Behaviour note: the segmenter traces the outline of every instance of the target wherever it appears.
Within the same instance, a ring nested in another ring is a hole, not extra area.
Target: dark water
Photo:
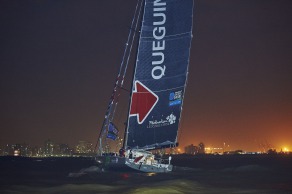
[[[0,193],[46,193],[50,194],[61,193],[149,193],[157,194],[164,193],[166,194],[171,193],[175,194],[180,193],[214,194],[221,193],[225,194],[229,193],[244,194],[284,194],[292,193],[292,156],[284,155],[264,155],[260,156],[246,155],[240,155],[236,156],[201,156],[193,157],[187,156],[173,157],[174,171],[170,173],[156,174],[133,172],[124,172],[102,171],[91,159],[85,158],[26,158],[0,157]]]

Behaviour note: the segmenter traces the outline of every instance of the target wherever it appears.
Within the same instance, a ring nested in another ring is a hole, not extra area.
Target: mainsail
[[[145,3],[138,49],[138,53],[133,80],[129,115],[127,123],[126,136],[126,145],[132,148],[151,149],[174,145],[177,143],[177,137],[188,71],[192,32],[193,8],[193,0],[146,0]]]

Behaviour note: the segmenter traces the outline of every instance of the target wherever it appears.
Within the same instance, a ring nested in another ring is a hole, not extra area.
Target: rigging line
[[[117,88],[119,84],[120,80],[120,76],[123,68],[126,54],[128,49],[128,45],[132,35],[131,36],[132,32],[130,30],[128,37],[124,52],[120,67],[118,75],[116,79],[116,80],[110,101],[107,114],[107,118],[109,119],[112,111],[112,106],[114,102],[116,94]],[[134,15],[132,22],[132,27],[135,23],[136,17],[136,13],[138,9],[138,5],[137,3]]]
[[[131,92],[129,89],[119,86],[120,89],[125,91],[129,93]]]
[[[110,115],[113,117],[115,111],[115,107],[114,109],[111,108],[113,108],[112,106],[116,107],[115,106],[114,101],[118,102],[118,98],[116,94],[117,90],[119,90],[120,84],[121,81],[122,83],[121,77],[121,73],[124,67],[125,62],[125,58],[127,55],[129,51],[128,52],[128,47],[129,43],[131,40],[133,35],[132,34],[132,30],[130,30],[128,36],[124,51],[120,67],[118,75],[114,88],[111,100],[110,112],[109,110],[108,115],[109,120],[113,120]],[[136,18],[137,14],[137,10],[139,10],[139,1],[136,5],[136,6],[133,18],[131,23],[131,27],[132,29],[134,25],[135,27],[136,20],[139,20]],[[119,97],[119,92],[118,95]],[[124,79],[123,77],[122,79]]]
[[[122,70],[126,68],[124,64],[125,64],[125,59],[129,54],[130,56],[130,50],[128,49],[129,43],[130,41],[131,43],[134,36],[135,38],[135,32],[133,36],[132,34],[132,30],[131,29],[135,26],[139,19],[139,17],[137,17],[137,10],[140,10],[139,5],[139,0],[136,5],[136,6],[133,19],[132,21],[130,30],[127,41],[123,56],[120,68],[119,76],[119,79],[115,86],[115,97],[112,104],[113,104],[113,107],[111,107],[111,111],[109,113],[109,119],[112,121],[114,119],[114,115],[116,110],[116,106],[117,106],[120,94],[120,93],[119,89],[121,88],[123,84],[122,83],[124,79],[124,75],[122,78],[121,75]],[[118,91],[118,93],[116,96],[116,92]],[[115,100],[115,105],[114,103]]]
[[[119,73],[119,77],[122,71],[122,69],[125,59],[126,55],[128,51],[128,48],[129,42],[131,39],[132,35],[132,31],[133,27],[135,24],[136,17],[137,13],[136,15],[138,9],[139,1],[138,2],[136,5],[136,6],[133,18],[131,24],[130,30],[128,36],[126,44],[123,55],[121,63]]]
[[[99,142],[104,130],[107,123],[107,121],[111,112],[111,108],[114,100],[115,99],[115,95],[117,88],[117,86],[119,83],[120,76],[124,65],[125,58],[128,48],[129,41],[131,40],[132,33],[131,29],[130,31],[127,40],[127,42],[125,46],[123,57],[121,63],[114,87],[112,93],[108,106],[104,119],[99,135],[98,140],[96,143],[94,151],[95,149],[95,152],[97,147],[99,143]],[[136,18],[139,2],[136,5],[136,6],[133,19],[132,20],[131,27],[132,29],[135,23],[133,22],[137,19]]]
[[[128,67],[129,61],[131,55],[132,47],[133,49],[133,44],[135,39],[136,33],[134,33],[131,41],[129,52],[127,59],[126,65],[124,70],[123,77],[121,84],[121,88],[123,86],[124,78]],[[137,21],[135,26],[135,30],[136,32],[138,27],[139,21],[140,16],[141,18],[141,12],[143,5],[142,7],[143,0],[140,0],[140,6],[138,14]]]
[[[123,75],[120,86],[120,88],[123,88],[124,81],[125,75],[127,71],[128,66],[130,57],[131,55],[131,53],[133,46],[136,34],[137,33],[133,33],[133,34],[130,46],[129,52],[127,58],[126,65],[124,70]],[[137,31],[138,26],[140,17],[141,17],[142,6],[143,0],[139,0],[138,3],[140,3],[139,11],[138,13],[137,20],[135,26],[135,31]],[[118,105],[118,100],[120,96],[120,92],[119,92],[117,97],[116,104],[115,104],[112,116],[112,120],[114,119],[114,115],[117,107]]]

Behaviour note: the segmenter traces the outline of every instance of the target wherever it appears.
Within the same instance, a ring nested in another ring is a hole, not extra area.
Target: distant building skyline
[[[89,154],[90,155],[98,154],[94,150],[94,143],[88,141],[80,140],[77,144],[69,145],[63,142],[59,143],[51,139],[46,139],[43,144],[38,146],[27,143],[16,143],[0,145],[0,155],[27,156],[44,156],[48,157],[53,156],[65,156],[80,155],[80,156]],[[198,154],[215,154],[247,152],[266,153],[270,153],[279,152],[288,153],[292,150],[288,147],[275,148],[268,144],[260,144],[260,148],[252,151],[239,148],[235,147],[231,148],[229,145],[224,142],[221,147],[215,146],[206,146],[204,142],[200,142],[196,144],[192,144],[188,145],[183,148],[180,147],[172,148],[169,153],[173,154],[184,153],[193,155]],[[119,149],[115,146],[113,147],[108,147],[104,148],[104,151],[111,152],[118,152]],[[159,153],[165,153],[165,150],[158,150]]]
[[[26,156],[30,157],[32,156],[36,157],[41,156],[39,157],[61,156],[71,156],[75,154],[93,154],[93,144],[90,142],[85,141],[81,141],[76,145],[69,146],[68,144],[64,143],[57,143],[50,139],[48,139],[44,141],[43,145],[35,146],[36,145],[32,146],[31,145],[27,143],[23,143],[9,144],[0,145],[0,155],[21,156]]]

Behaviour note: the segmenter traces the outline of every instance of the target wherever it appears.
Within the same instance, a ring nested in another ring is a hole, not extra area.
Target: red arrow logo
[[[137,116],[137,120],[139,124],[142,124],[147,117],[155,106],[158,101],[159,97],[139,81],[135,81],[135,89],[132,95],[131,105],[130,112],[130,116]]]

